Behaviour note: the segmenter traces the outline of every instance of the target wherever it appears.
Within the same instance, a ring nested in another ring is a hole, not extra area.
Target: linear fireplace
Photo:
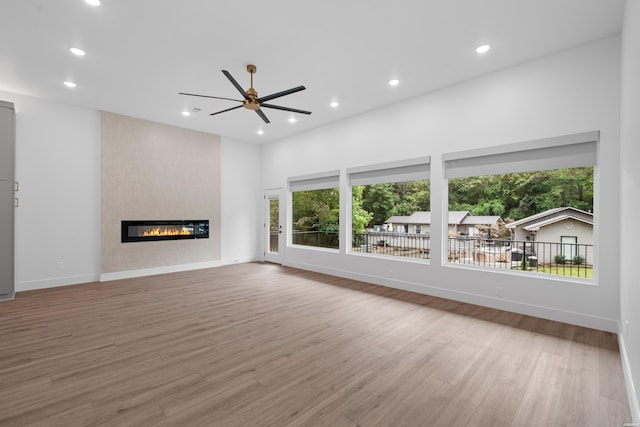
[[[121,223],[121,243],[148,241],[192,239],[209,238],[209,220],[123,220]]]

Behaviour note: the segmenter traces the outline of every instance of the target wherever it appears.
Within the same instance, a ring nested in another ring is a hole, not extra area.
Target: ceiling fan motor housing
[[[258,92],[252,87],[250,87],[246,92],[249,99],[244,99],[243,102],[243,106],[248,109],[253,110],[257,110],[261,107],[257,100],[258,98]]]

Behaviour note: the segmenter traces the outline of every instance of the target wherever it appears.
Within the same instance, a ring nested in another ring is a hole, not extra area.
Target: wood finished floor
[[[0,426],[287,426],[394,426],[620,426],[630,419],[616,335],[608,333],[269,264],[252,263],[189,272],[20,293],[14,301],[0,303]]]

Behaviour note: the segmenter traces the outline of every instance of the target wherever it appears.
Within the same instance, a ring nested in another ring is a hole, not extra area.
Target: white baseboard
[[[638,397],[634,383],[629,362],[629,360],[626,349],[626,344],[621,323],[619,325],[618,339],[620,354],[621,354],[622,364],[627,391],[627,395],[629,400],[629,406],[633,424],[640,424],[640,406],[638,401]]]
[[[618,321],[616,320],[566,311],[509,300],[464,292],[417,283],[402,281],[344,270],[319,267],[315,265],[296,262],[286,261],[283,265],[326,274],[409,291],[458,301],[541,318],[616,333],[618,332]]]
[[[99,274],[89,274],[87,275],[71,276],[54,278],[34,281],[16,282],[16,293],[26,291],[72,285],[94,282],[101,280]]]
[[[222,265],[228,265],[235,264],[248,263],[258,261],[262,260],[261,259],[261,258],[253,256],[254,257],[245,257],[231,258],[223,259],[222,261]]]
[[[219,267],[223,265],[237,264],[258,261],[259,257],[244,257],[227,259],[221,261],[212,261],[152,268],[109,273],[62,277],[33,281],[17,282],[15,293],[19,292],[43,289],[57,287],[81,284],[100,281],[103,282],[122,279],[177,272],[208,268]],[[11,300],[11,297],[6,300]]]
[[[144,269],[132,270],[108,273],[104,273],[100,275],[100,281],[103,282],[124,279],[147,276],[185,271],[209,268],[219,267],[223,265],[221,261],[208,261],[204,262],[169,266],[164,266]]]

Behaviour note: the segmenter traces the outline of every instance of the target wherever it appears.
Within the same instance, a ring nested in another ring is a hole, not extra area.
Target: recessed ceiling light
[[[65,81],[64,84],[66,86],[70,88],[75,88],[77,85],[73,82],[69,81]]]
[[[330,104],[331,107],[333,108],[337,108],[339,105],[340,104],[336,101],[332,101]]]
[[[388,84],[391,86],[397,86],[399,84],[399,80],[397,79],[393,79],[389,80]]]
[[[182,111],[182,115],[186,117],[187,117],[191,115],[191,112],[189,111]]]
[[[265,132],[261,129],[258,129],[257,132],[258,135],[263,135],[264,133]]]
[[[72,53],[77,56],[83,56],[87,53],[85,51],[79,48],[73,47],[69,49],[71,53]]]
[[[287,120],[291,123],[295,123],[297,121],[295,117],[292,116]]]
[[[99,6],[101,4],[101,0],[85,0],[86,3],[93,6]]]
[[[476,52],[480,54],[483,54],[488,52],[491,48],[491,46],[487,44],[483,44],[485,45],[478,46],[476,49]]]

